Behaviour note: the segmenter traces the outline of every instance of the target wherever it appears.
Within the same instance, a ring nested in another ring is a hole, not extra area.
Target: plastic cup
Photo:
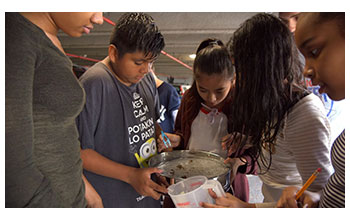
[[[199,203],[204,202],[214,204],[215,202],[213,198],[209,194],[208,189],[212,189],[216,193],[219,198],[225,195],[224,191],[220,183],[216,180],[209,180],[204,176],[194,176],[189,178],[188,178],[179,182],[168,187],[168,192],[173,202],[177,208],[196,208],[200,207]]]

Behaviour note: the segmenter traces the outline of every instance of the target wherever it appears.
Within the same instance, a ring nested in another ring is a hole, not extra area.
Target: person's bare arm
[[[83,174],[82,176],[85,186],[85,197],[87,201],[87,206],[90,208],[103,208],[103,203],[101,198],[94,188],[89,182]]]

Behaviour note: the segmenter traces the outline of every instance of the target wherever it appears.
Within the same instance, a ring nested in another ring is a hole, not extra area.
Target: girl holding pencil
[[[302,53],[305,56],[306,62],[304,76],[311,78],[313,84],[320,85],[320,92],[325,93],[332,99],[337,101],[345,99],[345,12],[339,13],[304,13],[300,14],[295,35],[297,45]],[[310,207],[322,207],[345,208],[345,128],[332,145],[331,154],[332,164],[335,171],[329,179],[322,191],[314,192],[306,190],[297,200],[296,195],[299,189],[298,187],[289,187],[285,189],[277,205],[279,207],[297,207],[297,202],[301,203],[305,206]]]
[[[258,14],[247,20],[234,33],[229,46],[236,69],[236,87],[233,105],[233,129],[250,136],[252,148],[256,150],[260,169],[259,176],[263,183],[262,188],[264,199],[263,203],[252,204],[240,200],[235,196],[228,194],[224,197],[218,198],[211,192],[216,201],[216,205],[203,204],[204,207],[275,207],[285,187],[296,185],[303,186],[318,167],[323,170],[308,188],[313,191],[318,191],[323,188],[331,174],[331,167],[329,155],[330,143],[330,126],[323,105],[319,98],[307,91],[306,86],[301,83],[303,81],[302,70],[298,52],[292,35],[287,27],[276,17],[268,13]]]

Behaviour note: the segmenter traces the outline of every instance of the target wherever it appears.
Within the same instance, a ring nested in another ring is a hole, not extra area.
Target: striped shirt
[[[345,208],[345,129],[338,137],[333,144],[331,152],[331,158],[333,167],[335,171],[328,181],[324,189],[323,189],[319,207],[326,208],[338,208],[342,207]]]
[[[267,173],[259,176],[263,183],[264,202],[271,202],[278,201],[285,187],[295,185],[301,187],[308,179],[317,168],[321,168],[322,171],[308,189],[311,191],[318,191],[322,189],[326,183],[332,172],[330,160],[330,127],[323,104],[318,97],[313,94],[309,94],[296,103],[284,120],[284,124],[280,129],[275,146],[275,152],[272,156],[271,167]],[[266,158],[270,158],[267,151],[263,151]],[[260,172],[264,172],[266,169],[262,164]],[[259,162],[261,165],[261,158]]]

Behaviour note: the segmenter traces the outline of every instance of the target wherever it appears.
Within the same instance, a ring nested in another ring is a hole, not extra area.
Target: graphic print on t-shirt
[[[132,102],[133,114],[138,124],[135,124],[128,127],[129,143],[130,146],[141,146],[138,151],[134,153],[135,156],[141,168],[142,167],[148,167],[147,162],[151,157],[155,155],[157,151],[155,138],[154,137],[155,129],[153,117],[149,114],[150,110],[148,105],[144,101],[144,100],[138,93],[134,92],[133,96],[134,100]]]
[[[157,121],[159,124],[163,122],[165,119],[165,114],[167,110],[164,105],[161,104],[160,111],[159,110],[160,114],[160,117]]]
[[[148,163],[147,163],[150,158],[156,154],[156,150],[157,150],[156,146],[156,142],[154,138],[153,137],[149,139],[140,147],[139,154],[135,152],[135,156],[141,168],[142,167],[148,167]]]

